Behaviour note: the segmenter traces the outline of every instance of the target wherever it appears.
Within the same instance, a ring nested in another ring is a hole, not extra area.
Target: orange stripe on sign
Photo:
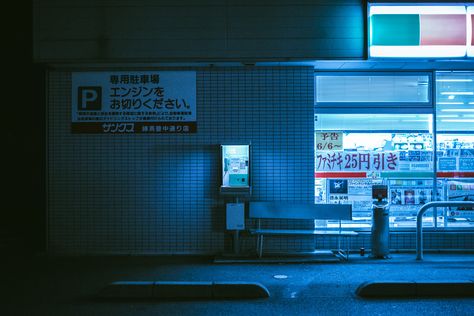
[[[421,14],[420,17],[420,45],[466,45],[466,14],[461,14],[425,15]]]
[[[367,176],[366,172],[317,172],[314,174],[315,178],[366,178]]]

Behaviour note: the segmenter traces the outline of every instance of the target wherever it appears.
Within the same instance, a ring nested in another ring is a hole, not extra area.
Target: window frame
[[[370,114],[375,109],[377,109],[377,114],[431,114],[434,108],[433,95],[433,72],[427,71],[315,71],[314,76],[314,103],[315,113],[328,114],[344,114],[343,111],[349,111],[353,114]],[[316,77],[325,75],[329,76],[399,76],[403,75],[418,76],[428,76],[428,102],[317,102],[317,90],[318,90]],[[413,112],[415,108],[417,112]]]
[[[438,70],[422,71],[346,71],[340,70],[326,71],[314,71],[314,111],[313,115],[322,114],[432,114],[433,154],[433,191],[436,192],[438,188],[438,181],[443,181],[447,178],[438,178],[437,153],[438,149],[437,136],[437,113],[436,98],[437,94],[436,77]],[[355,76],[380,75],[407,75],[407,74],[415,76],[420,75],[424,75],[428,76],[428,102],[357,102],[353,103],[347,102],[317,102],[317,76],[325,75],[338,76],[336,75],[346,76],[351,75]],[[473,227],[462,227],[438,226],[438,212],[436,208],[433,208],[433,227],[427,227],[423,230],[430,231],[474,231]],[[412,232],[416,230],[416,227],[389,227],[392,232]],[[367,232],[371,228],[363,227],[344,228],[363,232]],[[471,70],[454,70],[451,72],[474,72]],[[439,70],[441,73],[446,71]],[[445,131],[440,134],[446,134]],[[451,132],[454,134],[460,132]],[[313,152],[316,153],[316,147]],[[375,109],[377,113],[373,113]]]

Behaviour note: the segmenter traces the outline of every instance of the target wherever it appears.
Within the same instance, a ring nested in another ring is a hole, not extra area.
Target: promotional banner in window
[[[76,72],[72,74],[72,133],[191,133],[196,132],[196,73],[192,71],[146,71],[138,72],[123,71],[119,72]]]
[[[320,151],[316,153],[316,171],[328,171],[332,172],[339,171],[348,171],[352,172],[359,171],[375,171],[379,172],[388,171],[399,171],[399,160],[400,162],[399,152],[394,151],[390,152],[365,152],[359,151],[355,152],[345,151]]]

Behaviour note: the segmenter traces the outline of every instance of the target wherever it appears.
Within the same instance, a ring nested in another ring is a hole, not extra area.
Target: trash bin
[[[387,185],[374,185],[372,188],[372,194],[374,199],[376,199],[373,203],[372,207],[373,213],[371,235],[371,242],[372,246],[371,257],[376,258],[390,258],[389,255],[389,203],[387,199]]]

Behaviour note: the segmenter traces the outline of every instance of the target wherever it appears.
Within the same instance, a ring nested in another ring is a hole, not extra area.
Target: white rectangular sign
[[[316,148],[318,151],[323,150],[342,150],[343,148],[343,133],[341,132],[317,132],[315,133],[316,137]]]
[[[118,71],[116,72],[78,72],[72,73],[72,131],[78,133],[188,133],[196,131],[196,71]]]
[[[321,151],[316,152],[315,167],[316,171],[332,171],[336,172],[343,171],[349,171],[353,172],[362,171],[374,171],[378,172],[385,171],[398,171],[400,159],[398,152],[394,151],[385,152],[351,151]]]

